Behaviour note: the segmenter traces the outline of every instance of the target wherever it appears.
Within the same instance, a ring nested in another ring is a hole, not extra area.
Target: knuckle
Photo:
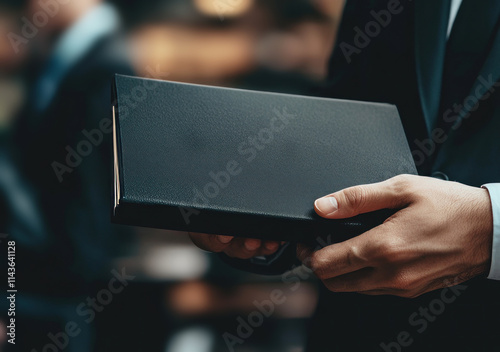
[[[311,255],[310,262],[310,266],[311,268],[319,279],[323,279],[327,278],[327,274],[328,262],[325,257],[317,252],[316,252]]]
[[[374,259],[384,263],[397,263],[405,259],[404,242],[396,236],[392,236],[380,240],[376,246],[373,255]]]
[[[397,198],[403,197],[406,201],[410,201],[416,192],[417,190],[415,181],[416,181],[415,176],[413,175],[402,174],[394,177],[389,180],[389,185],[393,194]]]
[[[352,245],[348,247],[345,259],[345,266],[348,267],[356,266],[356,265],[368,262],[370,258],[367,257],[364,253],[362,254],[360,249],[357,245]]]
[[[347,189],[343,192],[346,204],[349,208],[354,209],[361,208],[366,203],[367,197],[367,191],[365,187],[359,186],[358,187],[354,187],[350,188]]]
[[[410,175],[409,175],[404,174],[393,177],[391,180],[391,185],[394,193],[397,194],[404,194],[408,191],[412,184],[413,177]]]
[[[412,182],[414,176],[413,175],[405,174],[401,174],[392,178],[393,183],[396,184],[403,186],[408,185]]]
[[[375,250],[373,254],[374,259],[383,262],[391,262],[393,258],[393,245],[391,240],[385,239],[378,241],[378,242],[375,248]]]

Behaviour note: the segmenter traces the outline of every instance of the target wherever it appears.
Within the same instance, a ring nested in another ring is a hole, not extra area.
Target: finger
[[[233,237],[199,233],[188,233],[193,243],[201,249],[213,252],[223,252],[226,248],[230,246]]]
[[[261,240],[257,239],[245,239],[243,242],[243,243],[245,247],[248,251],[255,251],[261,247]]]
[[[273,241],[263,241],[263,243],[260,249],[259,250],[259,255],[267,256],[270,255],[274,254],[280,247],[280,243]]]
[[[394,225],[391,223],[384,223],[360,235],[339,243],[333,244],[315,251],[311,248],[300,245],[297,248],[297,256],[305,265],[310,267],[321,280],[327,279],[350,273],[368,267],[377,267],[376,259],[385,254],[386,250],[384,246],[390,246],[390,243],[386,243],[386,239],[392,236]]]
[[[396,177],[383,182],[352,187],[339,191],[318,199],[314,202],[314,207],[317,214],[323,217],[333,219],[346,218],[355,216],[359,214],[387,208],[393,209],[403,207],[408,204],[408,198],[405,193],[405,184],[411,176],[404,176]]]
[[[275,241],[262,241],[262,244],[258,251],[258,255],[263,256],[267,256],[271,255],[275,253],[279,250],[281,246],[279,242]]]
[[[319,279],[323,280],[350,273],[364,268],[368,266],[368,263],[355,253],[351,254],[352,250],[347,246],[342,243],[334,244],[316,251],[310,248],[305,247],[302,245],[297,245],[297,256],[302,263],[313,270],[315,274]]]
[[[250,250],[246,247],[245,243],[248,239],[241,238],[237,238],[232,240],[230,246],[225,249],[224,253],[230,257],[234,258],[243,259],[249,259],[258,255],[258,248],[254,249],[255,250]]]
[[[311,268],[311,259],[314,252],[315,252],[313,248],[304,244],[298,243],[296,249],[296,253],[297,257],[302,263],[304,265],[310,268]]]
[[[232,236],[221,235],[217,235],[216,238],[218,241],[224,244],[226,244],[230,242],[234,237]]]

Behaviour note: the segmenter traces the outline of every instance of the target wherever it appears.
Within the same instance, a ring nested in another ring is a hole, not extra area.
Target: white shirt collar
[[[447,36],[449,37],[458,12],[463,0],[452,0],[451,4],[449,20],[447,32]],[[439,1],[441,0],[437,0]]]

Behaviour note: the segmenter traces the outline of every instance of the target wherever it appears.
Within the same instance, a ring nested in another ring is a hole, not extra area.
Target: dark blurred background
[[[239,272],[220,262],[217,256],[203,252],[193,246],[185,234],[141,228],[125,228],[109,224],[109,164],[109,135],[93,145],[93,151],[59,180],[53,161],[63,161],[71,148],[86,138],[83,132],[95,129],[110,115],[110,80],[114,72],[186,82],[299,94],[306,94],[325,79],[327,63],[334,42],[344,0],[130,0],[103,2],[96,0],[0,0],[0,231],[5,234],[0,241],[1,259],[7,253],[6,240],[16,241],[17,280],[16,351],[130,351],[203,352],[228,350],[222,334],[229,332],[237,337],[238,317],[246,318],[255,308],[254,301],[265,302],[275,288],[285,292],[287,299],[242,343],[235,344],[235,351],[303,351],[308,319],[314,311],[317,298],[316,282],[305,280],[295,292],[279,277],[265,277]],[[109,295],[111,279],[124,271],[135,278],[126,283],[120,292]],[[0,331],[5,329],[7,304],[2,301]],[[68,321],[79,327],[76,336],[67,338]],[[0,351],[10,351],[2,333],[0,337]],[[7,285],[3,262],[0,287]]]

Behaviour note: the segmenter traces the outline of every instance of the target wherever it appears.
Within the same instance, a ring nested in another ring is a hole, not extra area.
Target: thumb
[[[408,205],[408,198],[401,192],[401,188],[397,186],[398,182],[397,177],[382,182],[357,186],[348,188],[331,194],[318,199],[314,202],[314,207],[317,214],[325,218],[334,219],[349,218],[364,213],[384,209],[400,208]]]

